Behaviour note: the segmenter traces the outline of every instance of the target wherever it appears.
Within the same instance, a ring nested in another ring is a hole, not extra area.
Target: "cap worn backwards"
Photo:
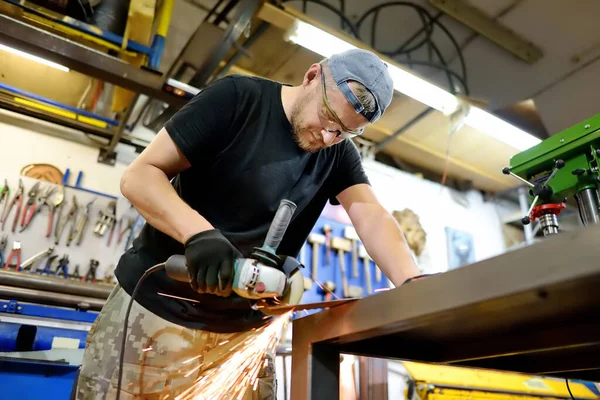
[[[344,52],[332,55],[328,60],[328,64],[332,76],[340,90],[354,109],[372,123],[379,119],[392,100],[394,88],[392,79],[388,71],[387,65],[376,55],[369,51],[361,49],[353,49]],[[350,88],[349,81],[355,81],[366,87],[374,97],[376,101],[376,111],[369,113],[366,111],[364,106]]]

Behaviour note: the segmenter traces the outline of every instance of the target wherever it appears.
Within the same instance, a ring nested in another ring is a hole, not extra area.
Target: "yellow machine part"
[[[408,362],[402,363],[417,385],[417,390],[422,400],[463,400],[467,398],[471,400],[478,399],[510,400],[517,399],[521,400],[545,398],[571,398],[564,379],[547,378],[536,376],[516,373],[418,363]],[[578,399],[597,399],[599,398],[584,385],[576,382],[569,382],[570,389],[574,397]]]

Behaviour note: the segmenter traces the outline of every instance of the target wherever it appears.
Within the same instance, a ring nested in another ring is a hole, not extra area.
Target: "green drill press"
[[[577,203],[581,219],[585,225],[600,223],[598,184],[600,180],[600,113],[547,139],[535,146],[511,157],[510,166],[503,169],[504,174],[513,176],[530,188],[530,194],[533,200],[527,215],[523,217],[522,223],[526,225],[539,219],[544,236],[558,233],[558,216],[563,209],[568,198],[574,197]]]

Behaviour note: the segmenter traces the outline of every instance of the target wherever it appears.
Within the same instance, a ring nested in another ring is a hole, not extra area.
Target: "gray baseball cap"
[[[364,116],[368,121],[372,123],[378,120],[392,101],[394,89],[393,82],[388,70],[387,65],[376,55],[369,51],[361,49],[353,49],[344,52],[332,55],[328,60],[328,64],[333,78],[337,85],[348,101],[354,108],[356,112]],[[348,83],[350,81],[355,81],[360,83],[366,87],[373,95],[377,104],[376,110],[371,113],[367,113],[364,106],[352,91]]]

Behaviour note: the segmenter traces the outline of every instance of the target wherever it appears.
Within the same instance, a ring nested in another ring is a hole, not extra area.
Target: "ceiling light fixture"
[[[69,68],[59,64],[44,59],[22,51],[0,44],[0,49],[18,56],[31,60],[50,67],[60,70],[64,72],[69,72]]]
[[[443,89],[397,66],[387,63],[390,74],[394,83],[394,88],[400,92],[418,101],[447,115],[453,113],[459,106],[459,101],[457,97]],[[491,114],[479,108],[470,106],[470,111],[464,122],[469,126],[482,132],[508,145],[520,150],[524,150],[539,143],[539,139]],[[288,34],[288,39],[299,45],[324,57],[329,57],[334,54],[356,48],[358,47],[341,39],[336,36],[296,18],[294,25]]]
[[[541,140],[530,134],[512,125],[488,112],[474,106],[470,106],[470,110],[464,121],[466,125],[485,133],[499,141],[504,143],[521,151],[528,149],[540,143]]]

